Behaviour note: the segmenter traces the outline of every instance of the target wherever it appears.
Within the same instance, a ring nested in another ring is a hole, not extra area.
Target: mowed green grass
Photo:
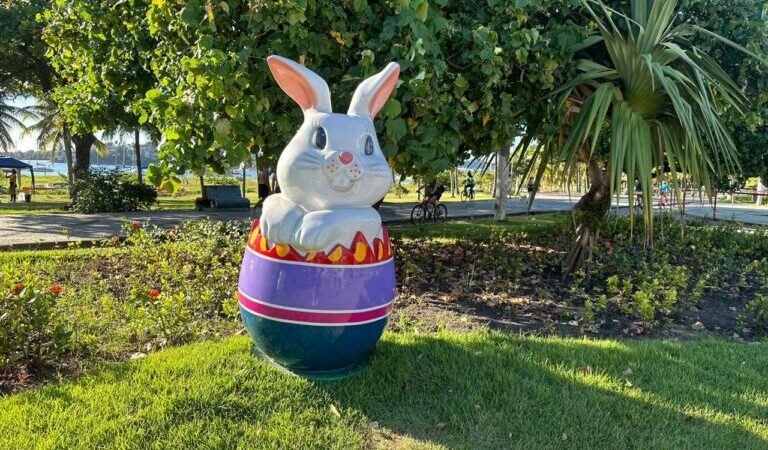
[[[313,382],[282,372],[252,356],[250,339],[243,336],[162,351],[139,360],[118,364],[82,378],[42,387],[0,400],[0,448],[140,448],[144,449],[207,448],[578,448],[719,448],[761,449],[768,448],[768,352],[765,345],[706,340],[683,343],[651,341],[600,341],[510,336],[484,332],[468,334],[387,333],[374,351],[369,368],[357,377],[334,383]]]
[[[491,234],[515,232],[526,233],[540,233],[550,231],[558,225],[571,220],[569,213],[550,213],[546,214],[537,214],[510,216],[504,221],[496,221],[489,219],[455,220],[434,223],[430,221],[416,225],[397,225],[388,227],[391,235],[397,237],[416,239],[421,238],[427,238],[441,240],[454,240],[459,239],[482,240],[488,239]]]

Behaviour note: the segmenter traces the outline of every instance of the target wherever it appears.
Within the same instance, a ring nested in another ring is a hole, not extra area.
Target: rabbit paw
[[[262,234],[270,244],[283,243],[292,243],[296,229],[304,213],[305,212],[293,202],[281,194],[275,194],[268,197],[264,202],[259,224]]]
[[[308,213],[304,218],[295,233],[293,241],[300,248],[307,251],[323,251],[339,240],[339,232],[338,228],[334,226],[332,218],[328,211]]]

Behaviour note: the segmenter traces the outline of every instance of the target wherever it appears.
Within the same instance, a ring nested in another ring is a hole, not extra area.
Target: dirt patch
[[[576,337],[591,337],[625,339],[648,338],[665,338],[679,340],[699,339],[703,336],[735,339],[741,341],[752,341],[755,337],[752,330],[739,326],[738,317],[743,311],[745,302],[712,295],[704,296],[697,306],[690,308],[676,322],[660,327],[648,329],[641,323],[618,315],[595,324],[586,325],[580,320],[581,308],[575,307],[566,300],[556,301],[550,298],[520,297],[502,299],[488,302],[460,299],[451,301],[427,295],[421,296],[398,297],[389,325],[390,329],[397,331],[417,330],[430,332],[444,330],[463,332],[485,329],[508,333],[517,333],[547,336]]]

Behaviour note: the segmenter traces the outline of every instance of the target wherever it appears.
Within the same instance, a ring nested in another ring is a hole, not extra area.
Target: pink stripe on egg
[[[276,320],[297,323],[324,325],[349,325],[360,324],[374,321],[383,318],[389,314],[393,306],[393,302],[379,308],[358,312],[313,312],[284,309],[255,302],[251,300],[239,293],[238,296],[239,302],[244,308],[257,315]]]

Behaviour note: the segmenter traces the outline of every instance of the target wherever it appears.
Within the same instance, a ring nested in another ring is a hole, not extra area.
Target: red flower
[[[156,289],[152,289],[149,293],[149,296],[154,299],[159,297],[160,295],[160,291]]]
[[[178,229],[175,227],[174,227],[169,230],[169,233],[173,235],[177,235],[178,233]]]
[[[60,295],[63,291],[63,287],[57,284],[53,284],[55,285],[52,285],[47,288],[47,292],[52,293],[56,295]]]
[[[141,226],[140,222],[136,221],[132,221],[130,225],[132,229],[137,229],[141,227]]]
[[[606,239],[605,238],[604,243],[605,247],[610,251],[613,252],[614,248],[610,240]]]

